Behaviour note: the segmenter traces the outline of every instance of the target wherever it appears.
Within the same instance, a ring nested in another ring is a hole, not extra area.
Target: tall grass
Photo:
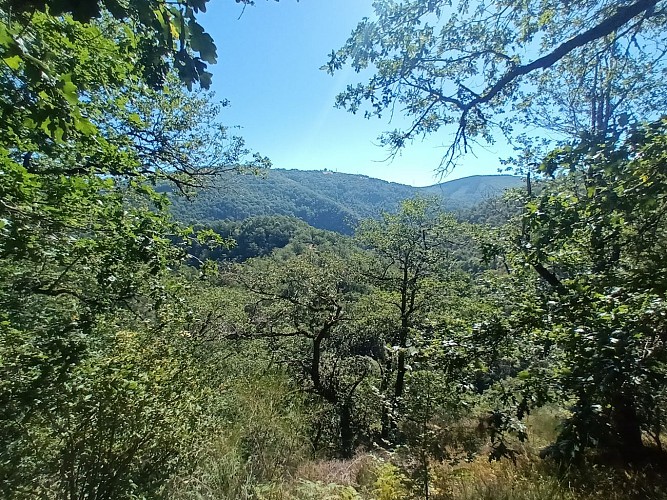
[[[290,498],[286,496],[272,496],[274,491],[278,494],[283,489],[282,485],[291,483],[297,466],[304,461],[309,454],[308,442],[305,436],[304,413],[299,406],[299,399],[280,375],[274,373],[259,377],[238,380],[226,389],[224,417],[218,430],[199,451],[194,471],[173,480],[169,497],[174,499],[205,500],[240,500],[254,498]]]
[[[405,455],[378,450],[361,454],[350,460],[335,460],[313,459],[302,433],[303,419],[302,409],[284,404],[289,387],[273,380],[245,381],[236,388],[235,402],[239,419],[228,428],[221,431],[202,452],[197,471],[174,482],[172,498],[179,500],[229,499],[290,500],[415,500],[424,498],[423,488],[411,476],[411,466]],[[432,461],[429,470],[429,500],[652,500],[667,499],[667,472],[658,469],[630,470],[609,464],[604,465],[595,461],[564,471],[555,464],[538,458],[539,449],[553,441],[558,431],[558,424],[565,415],[560,410],[547,408],[533,414],[526,420],[530,436],[526,444],[514,443],[519,453],[516,461],[489,462],[483,449],[475,459],[468,462],[451,463]],[[474,432],[472,420],[466,424]]]

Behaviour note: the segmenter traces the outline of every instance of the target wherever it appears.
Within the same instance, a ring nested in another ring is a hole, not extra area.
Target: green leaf
[[[23,60],[19,55],[13,55],[15,56],[8,57],[3,59],[3,60],[8,67],[13,70],[18,70],[20,67]]]
[[[204,31],[203,27],[194,21],[190,21],[189,25],[191,34],[191,46],[193,50],[199,52],[200,58],[208,63],[213,64],[217,63],[217,52],[216,47],[211,36]]]
[[[85,135],[89,136],[94,134],[97,132],[97,128],[86,118],[81,118],[76,120],[74,124],[76,129],[77,130]]]
[[[0,46],[9,47],[13,42],[13,38],[9,32],[6,24],[2,21],[0,21]]]
[[[139,126],[141,126],[143,123],[139,114],[135,113],[130,113],[132,114],[128,115],[128,120],[133,124]]]
[[[78,94],[78,90],[75,84],[71,80],[71,75],[67,74],[61,77],[61,91],[66,100],[72,105],[77,105],[79,101]]]

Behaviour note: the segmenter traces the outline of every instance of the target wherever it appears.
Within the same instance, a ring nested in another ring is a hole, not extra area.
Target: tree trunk
[[[401,328],[399,336],[399,347],[396,372],[396,379],[394,395],[394,407],[395,409],[398,403],[403,394],[405,384],[406,364],[406,357],[405,350],[407,346],[409,327],[407,316],[404,313],[402,320]]]
[[[401,349],[398,354],[397,368],[397,372],[394,396],[394,404],[395,408],[398,404],[398,400],[402,397],[404,391],[405,379],[406,366],[405,359],[405,353],[404,346],[401,346]]]
[[[339,408],[339,417],[341,452],[342,458],[351,458],[353,453],[354,445],[354,433],[352,428],[350,402],[343,402]]]
[[[633,461],[641,457],[644,449],[640,421],[631,397],[624,395],[620,395],[615,400],[613,406],[612,420],[618,441],[617,445],[624,458],[629,461]]]
[[[390,378],[392,371],[392,366],[391,357],[388,355],[385,365],[385,372],[383,373],[380,388],[380,393],[382,397],[381,428],[381,438],[384,444],[389,442],[391,424],[390,411],[390,403],[388,393],[390,382]]]
[[[399,415],[399,405],[405,389],[406,361],[406,355],[405,351],[407,343],[408,332],[409,330],[407,321],[404,317],[400,334],[399,345],[400,348],[398,352],[396,371],[396,379],[395,383],[391,409],[394,416]],[[390,420],[390,430],[397,430],[397,424],[395,418]],[[392,438],[396,439],[395,434]]]

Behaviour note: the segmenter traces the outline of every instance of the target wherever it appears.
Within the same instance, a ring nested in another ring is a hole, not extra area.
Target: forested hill
[[[239,220],[258,215],[283,215],[296,217],[317,228],[349,233],[359,219],[376,216],[382,210],[395,210],[402,200],[418,195],[441,197],[445,210],[469,209],[484,200],[501,194],[505,189],[520,186],[522,182],[519,177],[504,175],[473,176],[420,188],[390,182],[361,175],[347,174],[328,171],[311,171],[274,169],[264,176],[240,175],[228,177],[223,187],[201,192],[193,202],[173,196],[173,210],[178,219],[190,222],[199,222],[230,219]]]

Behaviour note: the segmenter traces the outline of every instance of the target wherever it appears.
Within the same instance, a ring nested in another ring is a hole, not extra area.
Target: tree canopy
[[[197,34],[182,38],[193,43],[178,50],[161,40],[162,30],[152,22],[172,8],[191,18],[198,7],[164,2],[104,3],[115,12],[95,10],[96,2],[1,2],[0,7],[0,116],[0,391],[2,402],[0,469],[3,496],[43,496],[116,498],[127,496],[132,488],[142,495],[159,487],[178,463],[193,407],[188,397],[172,400],[191,374],[188,356],[174,357],[171,343],[163,337],[184,319],[177,297],[180,286],[172,273],[187,257],[181,242],[194,237],[193,230],[176,223],[165,210],[169,201],[153,189],[158,182],[168,182],[183,190],[199,186],[214,175],[251,164],[267,165],[262,157],[247,159],[248,150],[219,123],[218,110],[209,93],[188,93],[181,86],[197,79],[206,85],[204,73],[178,75],[178,64],[186,59],[199,69],[197,59],[188,55],[190,47],[211,58]],[[175,424],[173,439],[156,429]],[[84,458],[93,449],[100,450],[95,461]]]
[[[664,103],[663,0],[461,1],[455,9],[445,0],[377,0],[378,21],[363,20],[346,46],[332,56],[330,68],[377,66],[369,85],[350,88],[338,101],[355,111],[367,100],[376,115],[404,105],[413,127],[385,136],[393,149],[449,123],[459,128],[445,165],[476,136],[491,139],[494,125],[526,147],[525,158],[545,174],[539,183],[509,192],[461,222],[436,199],[406,198],[393,213],[387,195],[407,198],[415,189],[330,173],[281,172],[283,189],[274,192],[300,217],[347,232],[355,225],[355,237],[318,230],[298,220],[272,214],[231,222],[219,207],[206,206],[207,220],[169,205],[219,183],[222,174],[265,171],[270,164],[219,121],[226,102],[214,102],[205,65],[215,58],[214,44],[196,20],[206,0],[0,1],[0,473],[0,495],[9,498],[382,498],[621,498],[665,498],[663,441],[667,420],[667,173],[667,118],[656,118]],[[512,122],[557,130],[568,138],[544,155]],[[247,191],[234,211],[243,217],[271,197]],[[463,190],[460,182],[450,192],[470,201],[484,183],[479,177]],[[513,469],[494,469],[488,461],[510,456]],[[535,464],[539,451],[558,460]],[[419,191],[442,195],[441,185]]]
[[[585,0],[572,2],[546,1],[512,2],[498,0],[456,3],[437,0],[411,0],[404,2],[388,0],[375,3],[377,19],[363,19],[343,47],[332,54],[326,68],[331,74],[348,64],[358,72],[371,68],[372,74],[368,82],[350,86],[337,97],[336,104],[354,113],[364,108],[367,117],[399,111],[409,119],[409,126],[384,133],[380,142],[395,153],[415,138],[440,131],[443,126],[453,125],[455,131],[451,139],[442,140],[449,146],[439,167],[448,168],[479,139],[492,143],[498,130],[508,138],[523,133],[522,126],[542,125],[569,134],[582,132],[607,134],[615,119],[623,123],[632,118],[642,120],[664,106],[665,4],[659,0],[635,0],[590,2]]]

